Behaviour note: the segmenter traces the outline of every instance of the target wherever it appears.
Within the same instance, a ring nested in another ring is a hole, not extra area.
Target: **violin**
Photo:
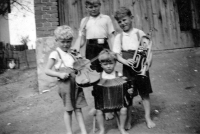
[[[73,64],[73,68],[76,72],[75,71],[76,77],[75,75],[75,80],[78,86],[83,87],[88,87],[93,85],[99,82],[100,78],[100,74],[97,72],[95,71],[97,70],[93,70],[89,67],[91,66],[91,62],[92,62],[97,59],[98,58],[96,58],[92,60],[91,61],[87,59],[82,57],[79,52],[76,52],[78,51],[72,49],[71,52],[72,55],[75,56],[75,62]]]

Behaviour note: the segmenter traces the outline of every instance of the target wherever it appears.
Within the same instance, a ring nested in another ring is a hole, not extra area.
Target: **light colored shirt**
[[[88,39],[93,39],[104,38],[108,38],[109,35],[113,32],[114,32],[114,28],[111,18],[107,15],[100,14],[99,16],[95,17],[89,16],[89,19],[87,23],[86,24],[86,30],[82,32],[80,31],[79,30],[79,34],[81,34],[87,37],[85,38]],[[83,18],[81,22],[80,27],[83,27],[83,25],[85,21],[88,18],[86,17],[84,18]]]
[[[102,79],[112,79],[116,78],[116,71],[114,71],[110,74],[109,74],[104,71],[102,73]],[[118,71],[118,76],[122,76],[123,75],[119,72]]]
[[[74,59],[73,58],[69,53],[65,52],[58,47],[57,49],[56,47],[57,51],[54,51],[50,53],[49,58],[54,59],[56,60],[56,64],[54,65],[55,69],[63,68],[64,67],[68,67],[73,68]],[[60,55],[59,57],[57,50],[58,52],[59,50]],[[60,58],[61,55],[62,61]]]
[[[117,34],[114,40],[113,48],[113,52],[117,53],[121,53],[122,50],[126,51],[129,50],[137,50],[140,42],[139,39],[141,37],[145,35],[145,33],[141,30],[134,28],[128,33],[124,32],[122,32],[122,36],[121,38],[121,33]],[[137,34],[138,32],[138,36]]]

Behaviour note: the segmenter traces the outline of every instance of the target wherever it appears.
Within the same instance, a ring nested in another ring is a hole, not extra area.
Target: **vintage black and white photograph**
[[[200,134],[200,11],[200,0],[0,0],[0,134]]]

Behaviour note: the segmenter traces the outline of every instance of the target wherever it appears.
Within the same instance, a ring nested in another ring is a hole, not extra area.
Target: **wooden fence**
[[[134,27],[141,29],[147,33],[151,33],[153,38],[153,50],[161,50],[181,48],[189,47],[200,46],[200,42],[195,42],[195,38],[196,39],[200,38],[192,31],[195,30],[199,36],[200,20],[199,16],[200,14],[199,7],[200,3],[199,0],[101,0],[101,11],[105,14],[110,15],[112,19],[117,32],[121,32],[116,22],[113,17],[114,12],[121,6],[125,6],[129,8],[132,12],[134,17],[133,23]],[[80,22],[83,17],[87,15],[85,7],[85,0],[58,0],[60,25],[67,24],[74,28],[77,33],[77,29],[78,30]],[[189,10],[187,10],[191,16],[191,21],[192,25],[190,29],[186,30],[181,30],[180,25],[186,22],[180,22],[179,17],[189,17],[187,16],[180,16],[179,12],[185,11],[185,8],[182,9],[182,5],[188,5],[184,2],[188,2],[189,6]]]
[[[22,45],[18,45],[14,46],[8,44],[0,43],[0,71],[10,68],[8,64],[12,62],[10,61],[14,61],[15,65],[14,69],[28,68],[32,67],[36,67],[36,57],[35,50],[28,50],[26,46]]]

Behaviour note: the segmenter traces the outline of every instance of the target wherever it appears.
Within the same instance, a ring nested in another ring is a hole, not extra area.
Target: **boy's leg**
[[[65,112],[64,113],[64,120],[67,132],[67,134],[72,134],[72,111],[67,111]]]
[[[116,118],[118,129],[120,129],[120,119],[117,111],[114,112]]]
[[[96,117],[100,130],[100,133],[98,134],[105,134],[104,120],[103,112],[101,110],[97,110]]]
[[[127,130],[131,129],[132,115],[132,107],[133,109],[132,105],[130,106],[128,106],[127,113],[127,119],[125,123],[125,129]]]
[[[151,120],[150,113],[150,99],[149,94],[153,92],[152,90],[150,78],[148,70],[146,73],[146,76],[138,75],[137,74],[136,83],[139,94],[140,95],[142,99],[142,103],[144,108],[145,114],[145,118],[147,125],[148,128],[152,128],[155,127],[155,123]]]
[[[142,97],[142,101],[145,113],[145,118],[147,125],[148,128],[152,128],[156,126],[156,124],[151,120],[150,113],[150,99],[149,95],[144,96]]]
[[[96,111],[98,111],[94,108],[91,108],[89,112],[89,115],[96,116]]]
[[[119,125],[120,129],[119,127],[121,134],[128,134],[125,130],[125,124],[127,117],[127,108],[123,107],[125,108],[121,108],[120,111],[120,127]]]
[[[87,131],[86,130],[84,121],[82,111],[79,107],[78,109],[75,109],[75,115],[78,122],[81,130],[81,134],[87,134]]]
[[[97,110],[95,108],[91,108],[90,112],[89,110],[89,115],[92,115],[93,117],[93,134],[98,130],[96,127],[96,116]]]

